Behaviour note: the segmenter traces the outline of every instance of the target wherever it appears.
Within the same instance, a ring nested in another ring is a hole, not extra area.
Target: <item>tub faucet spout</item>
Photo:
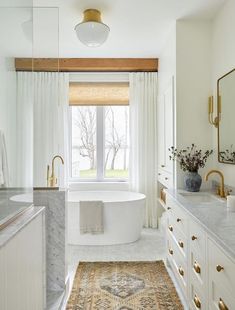
[[[57,179],[55,175],[54,166],[55,159],[58,158],[60,159],[63,165],[64,165],[64,161],[62,157],[63,156],[57,155],[53,157],[52,162],[52,171],[50,176],[50,167],[48,164],[47,169],[47,186],[50,187],[55,187],[57,183]]]

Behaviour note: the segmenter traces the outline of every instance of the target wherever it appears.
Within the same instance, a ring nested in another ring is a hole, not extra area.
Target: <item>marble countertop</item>
[[[9,220],[13,217],[25,210],[32,205],[32,202],[18,201],[12,201],[11,197],[12,198],[15,195],[21,195],[23,194],[32,192],[32,189],[26,189],[14,188],[10,188],[6,189],[2,188],[0,190],[0,226]]]
[[[0,231],[0,248],[3,246],[12,238],[22,229],[30,222],[42,212],[44,212],[45,207],[30,207],[26,212],[21,215],[11,223],[6,226],[5,228]]]
[[[167,189],[166,191],[173,199],[177,201],[188,214],[192,216],[195,221],[200,225],[201,225],[211,238],[219,244],[228,254],[231,258],[235,260],[235,212],[228,211],[226,204],[226,201],[216,201],[212,203],[205,204],[193,203],[187,200],[184,196],[180,195],[181,190]]]

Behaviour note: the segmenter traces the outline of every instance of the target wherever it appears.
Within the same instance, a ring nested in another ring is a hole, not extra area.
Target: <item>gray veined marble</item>
[[[47,291],[64,291],[66,286],[67,273],[66,250],[67,237],[66,236],[66,225],[65,225],[67,217],[66,212],[67,195],[67,191],[63,190],[58,190],[56,191],[36,189],[34,191],[34,206],[45,206],[46,216],[46,251],[47,271],[46,269],[47,277]]]
[[[167,189],[167,193],[181,205],[184,210],[192,216],[194,220],[200,224],[208,234],[210,236],[235,260],[235,212],[229,212],[226,206],[226,201],[222,202],[215,202],[208,204],[191,203],[181,195],[180,195],[179,191],[173,189],[171,190]]]

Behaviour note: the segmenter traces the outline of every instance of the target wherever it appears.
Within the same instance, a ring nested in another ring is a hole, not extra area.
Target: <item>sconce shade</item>
[[[87,46],[92,47],[97,47],[103,44],[107,39],[110,30],[108,26],[101,21],[101,12],[95,9],[88,9],[84,11],[84,17],[83,21],[75,26],[75,30],[78,38],[81,42]]]

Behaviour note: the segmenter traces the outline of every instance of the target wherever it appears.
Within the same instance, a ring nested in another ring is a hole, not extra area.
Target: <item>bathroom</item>
[[[234,289],[235,251],[235,195],[232,102],[234,98],[235,64],[235,0],[150,0],[144,3],[140,1],[76,0],[0,0],[0,274],[0,310],[57,309],[135,310],[140,309],[235,309]],[[85,25],[90,23],[97,26],[96,37],[87,37]]]

